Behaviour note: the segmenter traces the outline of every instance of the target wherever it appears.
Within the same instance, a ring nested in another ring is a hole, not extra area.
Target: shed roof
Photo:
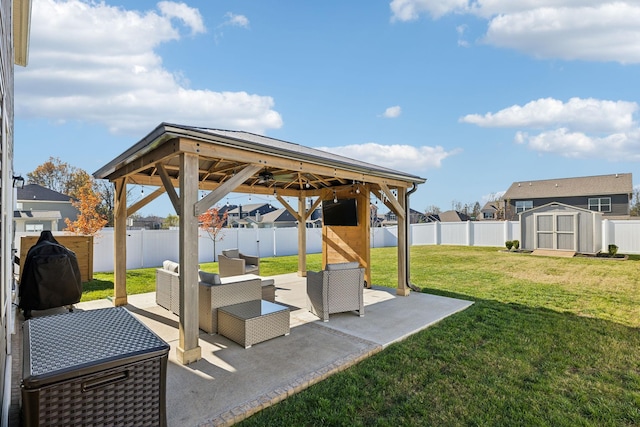
[[[631,194],[633,190],[632,177],[632,173],[622,173],[620,174],[555,179],[532,181],[526,181],[514,182],[503,196],[503,199],[517,200],[556,197],[588,196],[622,194]]]

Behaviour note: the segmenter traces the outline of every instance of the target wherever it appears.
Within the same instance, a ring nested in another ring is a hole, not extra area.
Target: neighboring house
[[[227,210],[228,214],[227,223],[229,227],[240,228],[252,227],[256,224],[261,222],[261,216],[276,210],[270,203],[260,203],[258,204],[254,204],[240,205],[235,208]]]
[[[503,219],[504,205],[504,201],[502,200],[493,201],[487,202],[481,210],[480,215],[477,219],[480,220],[498,220]]]
[[[512,220],[518,220],[518,214],[527,210],[549,204],[554,202],[602,213],[605,219],[628,219],[633,188],[631,173],[617,174],[531,181],[514,182],[504,195],[505,207],[505,219]]]
[[[410,209],[410,219],[409,223],[412,224],[420,223],[424,223],[428,222],[425,214],[414,209]],[[397,225],[397,218],[396,214],[389,210],[383,217],[381,222],[381,226],[390,226]]]
[[[66,227],[65,218],[75,222],[79,213],[78,209],[72,205],[73,199],[69,196],[46,188],[36,184],[29,184],[17,189],[17,199],[16,210],[14,211],[15,229],[19,232],[40,232],[44,230],[53,231],[63,231]]]

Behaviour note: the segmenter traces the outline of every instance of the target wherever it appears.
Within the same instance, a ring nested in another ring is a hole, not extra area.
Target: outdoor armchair
[[[241,254],[238,249],[231,249],[229,250],[223,250],[221,255],[218,256],[219,268],[219,273],[221,277],[227,277],[248,274],[254,274],[259,275],[259,257]]]
[[[364,278],[364,269],[356,262],[327,264],[325,270],[319,272],[307,271],[307,298],[309,311],[321,318],[325,322],[329,320],[329,314],[351,311],[358,311],[360,317],[364,317],[364,302],[363,298]]]

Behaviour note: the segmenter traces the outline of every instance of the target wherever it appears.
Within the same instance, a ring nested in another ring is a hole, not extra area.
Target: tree
[[[630,203],[630,215],[633,216],[640,216],[640,188],[634,188],[632,192],[632,197]]]
[[[78,209],[79,213],[76,220],[72,222],[69,218],[65,218],[66,227],[65,231],[69,231],[75,234],[84,235],[95,235],[98,231],[104,227],[107,222],[105,218],[98,213],[97,208],[101,201],[101,197],[93,190],[92,182],[88,182],[78,190],[77,197],[77,201],[72,201],[72,205]]]
[[[473,220],[478,220],[481,216],[481,207],[479,202],[477,201],[476,201],[473,206],[472,214],[470,215],[475,219]]]
[[[427,207],[425,211],[425,214],[433,214],[437,215],[441,213],[441,209],[437,206],[435,205],[431,205]]]
[[[99,214],[107,220],[106,226],[114,227],[114,201],[115,193],[113,184],[107,181],[103,180],[98,180],[95,185],[97,193],[99,193],[101,200],[99,204],[96,209]]]
[[[171,227],[177,227],[179,224],[179,217],[176,215],[168,214],[165,218],[163,222],[162,227],[164,229],[168,229]]]
[[[198,217],[199,225],[200,229],[207,232],[209,238],[213,241],[214,249],[214,263],[216,260],[216,242],[222,240],[224,236],[222,230],[227,220],[228,212],[226,211],[221,216],[219,213],[219,209],[216,207],[212,207]]]
[[[40,185],[44,187],[72,197],[78,199],[80,190],[83,187],[88,183],[94,186],[93,178],[85,170],[71,166],[67,163],[62,161],[58,158],[50,157],[48,161],[38,166],[34,171],[27,174],[28,183]]]

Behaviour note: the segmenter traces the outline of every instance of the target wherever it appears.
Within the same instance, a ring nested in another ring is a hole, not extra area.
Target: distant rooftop
[[[518,199],[556,197],[565,197],[598,195],[631,194],[633,190],[632,173],[619,173],[619,174],[553,179],[533,181],[522,181],[514,182],[503,196],[503,199]]]

